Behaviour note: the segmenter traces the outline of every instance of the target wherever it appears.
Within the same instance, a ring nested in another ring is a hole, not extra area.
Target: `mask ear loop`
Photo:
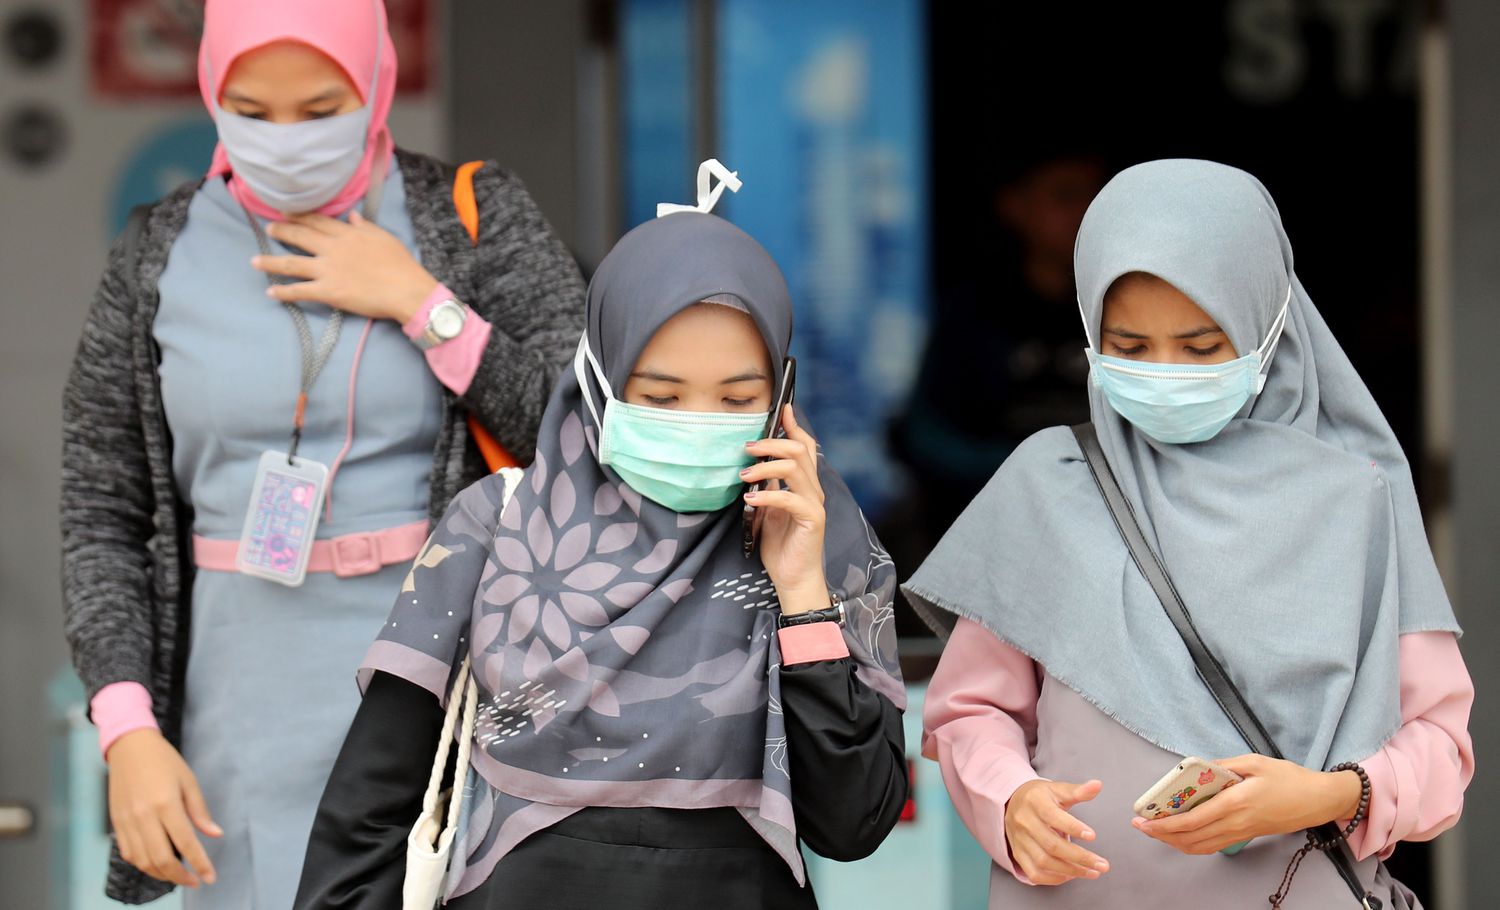
[[[592,370],[607,404],[614,399],[609,383],[588,345],[587,330],[580,338],[574,361],[574,369],[583,399],[599,431],[603,433],[603,426],[600,414],[594,403],[589,390],[587,373],[584,368],[585,361]]]
[[[1270,330],[1267,337],[1256,353],[1262,361],[1257,376],[1256,395],[1261,394],[1268,380],[1270,364],[1279,345],[1289,313],[1289,308],[1292,291],[1292,287],[1289,282],[1287,294],[1282,307]]]
[[[1085,330],[1086,346],[1086,350],[1091,351],[1095,350],[1089,327],[1089,323],[1085,312],[1082,303],[1081,295],[1075,295],[1075,300],[1077,304],[1081,321]]]

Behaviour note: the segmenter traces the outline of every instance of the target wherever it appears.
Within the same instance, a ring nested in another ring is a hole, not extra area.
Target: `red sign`
[[[202,0],[90,0],[89,21],[90,78],[93,90],[99,95],[124,98],[193,96],[197,94],[196,57],[202,26]]]
[[[430,0],[386,0],[388,21],[399,64],[396,90],[401,94],[418,94],[427,92],[432,88],[431,71],[434,54],[434,18]]]

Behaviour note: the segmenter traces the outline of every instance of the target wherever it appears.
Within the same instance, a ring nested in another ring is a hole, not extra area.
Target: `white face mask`
[[[368,100],[360,109],[326,118],[286,124],[278,124],[234,114],[215,104],[215,125],[236,178],[242,179],[262,202],[281,213],[297,214],[315,211],[334,199],[351,182],[365,156],[371,118],[371,106]],[[384,46],[377,36],[375,62],[364,98],[375,99]]]
[[[1202,442],[1217,436],[1266,384],[1270,363],[1281,337],[1289,310],[1291,289],[1289,285],[1286,298],[1265,340],[1256,350],[1227,362],[1215,364],[1175,364],[1135,361],[1101,354],[1091,346],[1087,350],[1093,381],[1113,409],[1143,433],[1162,443],[1180,444]]]
[[[243,180],[266,205],[285,213],[303,213],[317,210],[337,196],[356,174],[365,154],[370,117],[368,104],[355,111],[330,117],[287,124],[278,124],[233,114],[220,107],[215,118],[218,133],[236,177]]]

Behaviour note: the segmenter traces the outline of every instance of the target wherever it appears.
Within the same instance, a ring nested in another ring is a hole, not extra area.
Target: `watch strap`
[[[846,614],[842,598],[834,592],[830,597],[830,606],[825,608],[793,614],[780,614],[777,618],[777,628],[785,628],[812,623],[825,622],[834,622],[841,626],[846,625]]]

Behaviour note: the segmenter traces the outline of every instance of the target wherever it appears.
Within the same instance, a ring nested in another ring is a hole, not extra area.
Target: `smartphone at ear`
[[[786,361],[773,405],[768,414],[760,439],[784,438],[786,434],[783,425],[785,407],[794,402],[794,395],[796,372],[796,358],[788,356]],[[747,558],[754,554],[758,533],[755,507],[745,502],[742,512],[742,543],[743,555]],[[747,485],[746,492],[759,492],[765,488],[764,481]]]

